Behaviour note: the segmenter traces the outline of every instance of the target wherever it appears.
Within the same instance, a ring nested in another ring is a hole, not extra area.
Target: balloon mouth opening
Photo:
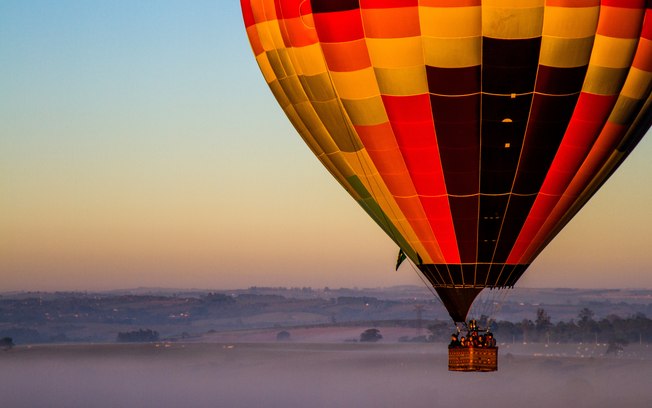
[[[476,264],[470,263],[468,264],[422,264],[418,265],[420,272],[427,278],[454,322],[461,323],[466,321],[473,305],[475,300],[483,289],[502,289],[513,288],[516,282],[529,266],[528,264]],[[482,310],[488,309],[482,306]]]

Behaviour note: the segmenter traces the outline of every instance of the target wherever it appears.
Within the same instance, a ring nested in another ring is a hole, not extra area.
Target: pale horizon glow
[[[22,1],[0,2],[0,292],[22,290],[104,290],[143,287],[230,289],[253,286],[320,287],[380,287],[423,283],[407,264],[393,271],[398,249],[317,162],[289,123],[263,81],[247,41],[238,2],[115,1],[106,3]],[[650,246],[652,195],[652,141],[647,137],[603,188],[529,268],[518,287],[652,288],[652,253]]]

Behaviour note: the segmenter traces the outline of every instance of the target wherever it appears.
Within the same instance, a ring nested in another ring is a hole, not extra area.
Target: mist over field
[[[410,344],[212,343],[167,344],[75,345],[21,346],[0,354],[0,405],[5,407],[448,407],[475,404],[485,407],[649,407],[652,403],[652,351],[643,345],[621,357],[591,357],[589,347],[586,355],[568,348],[556,350],[553,345],[544,354],[525,348],[501,347],[499,361],[499,371],[494,373],[468,373],[448,372],[444,344]]]

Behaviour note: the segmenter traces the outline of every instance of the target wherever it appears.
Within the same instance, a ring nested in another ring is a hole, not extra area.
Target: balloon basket
[[[485,372],[497,371],[498,347],[485,347],[481,348],[473,347],[457,347],[455,348],[449,348],[449,371]]]

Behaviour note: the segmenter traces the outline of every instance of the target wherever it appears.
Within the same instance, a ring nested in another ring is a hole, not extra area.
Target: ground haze
[[[334,407],[446,407],[479,404],[484,407],[649,407],[652,402],[652,351],[644,346],[629,346],[624,357],[593,356],[594,346],[563,345],[545,346],[503,345],[500,350],[499,371],[495,373],[468,373],[448,372],[444,344],[425,344],[289,343],[181,343],[94,345],[60,345],[24,346],[0,353],[0,393],[4,407]]]

